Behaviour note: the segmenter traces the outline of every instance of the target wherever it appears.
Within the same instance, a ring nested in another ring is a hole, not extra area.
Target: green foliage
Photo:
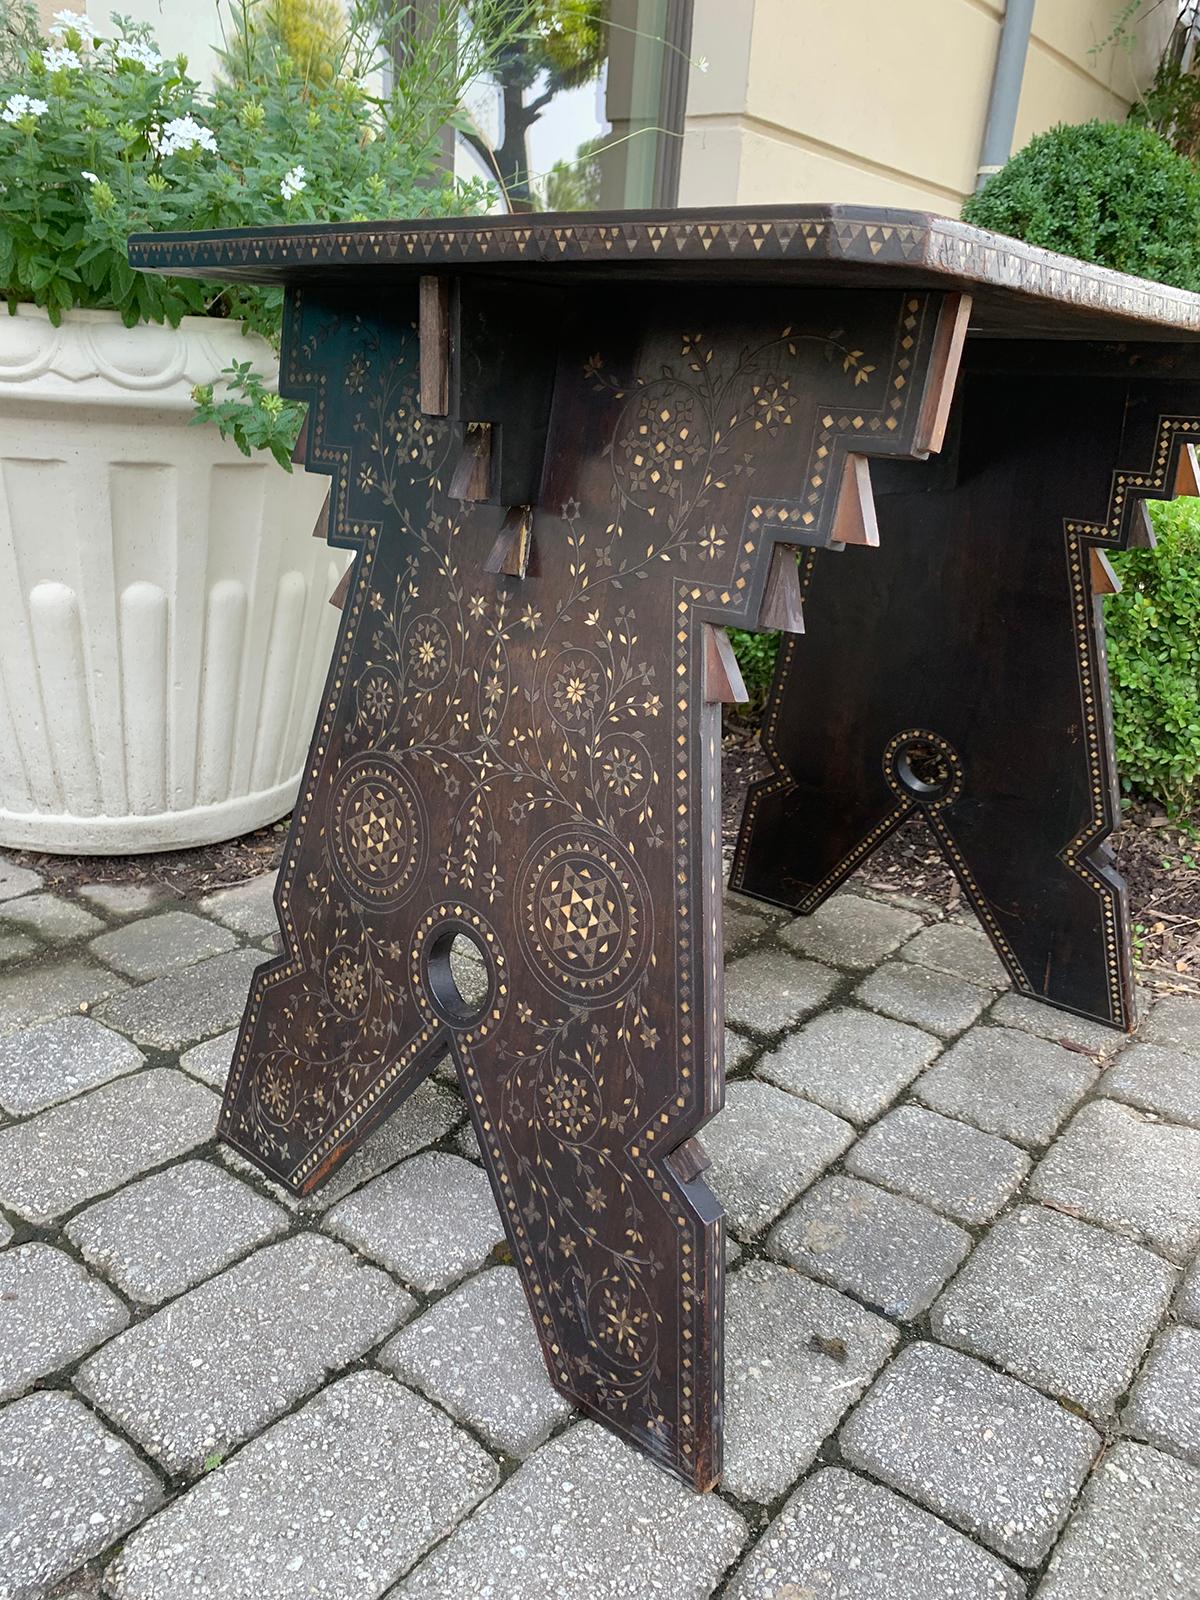
[[[1060,125],[1032,140],[963,207],[964,220],[1038,245],[1131,274],[1193,290],[1200,290],[1200,172],[1150,128],[1130,123],[1119,125],[1095,121],[1075,126]]]
[[[457,185],[438,170],[441,128],[454,117],[470,82],[486,68],[506,38],[502,28],[478,34],[462,27],[457,0],[441,0],[425,20],[420,41],[393,70],[388,96],[371,95],[363,85],[380,64],[380,24],[412,9],[396,0],[355,0],[340,35],[318,32],[331,19],[319,0],[234,0],[227,21],[222,76],[208,96],[189,75],[185,59],[163,60],[149,29],[116,17],[106,30],[77,15],[0,64],[0,292],[12,310],[21,300],[43,306],[55,323],[69,307],[115,308],[128,326],[144,320],[177,324],[184,314],[232,317],[278,344],[281,300],[279,290],[140,275],[127,266],[126,241],[131,232],[206,229],[452,213],[479,209],[492,197],[485,184]],[[226,408],[235,405],[261,412],[265,390],[242,382],[211,413],[240,442],[282,452],[282,413],[235,418]],[[503,3],[509,26],[507,0],[476,0],[476,17],[488,28]],[[9,5],[3,17],[20,23],[25,10]]]
[[[19,69],[31,51],[40,43],[40,24],[36,8],[31,0],[0,0],[0,75]]]
[[[244,20],[238,32],[249,44],[252,58],[256,58],[258,72],[269,71],[271,55],[277,52],[286,55],[294,65],[306,89],[311,83],[328,84],[341,73],[347,40],[347,18],[339,0],[255,0],[240,9]],[[234,70],[234,80],[241,76],[240,70]]]
[[[1118,766],[1124,788],[1157,799],[1173,814],[1194,812],[1200,800],[1200,500],[1185,499],[1150,507],[1159,543],[1155,549],[1117,553],[1112,557],[1124,590],[1104,601]]]
[[[779,632],[754,632],[730,629],[730,636],[749,696],[748,710],[753,716],[761,712],[773,678],[780,639]]]
[[[191,422],[216,424],[223,438],[232,439],[244,455],[250,456],[254,449],[269,449],[282,467],[291,472],[291,453],[304,418],[305,405],[284,399],[267,389],[262,379],[248,362],[233,363],[223,371],[220,394],[212,384],[196,386],[191,395],[197,407]]]

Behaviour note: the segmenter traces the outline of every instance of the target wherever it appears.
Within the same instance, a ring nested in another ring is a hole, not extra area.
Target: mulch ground
[[[1200,832],[1189,825],[1177,825],[1156,805],[1133,804],[1111,839],[1117,866],[1128,884],[1140,977],[1160,988],[1200,989]],[[41,873],[48,887],[70,887],[80,882],[158,883],[185,900],[242,882],[280,863],[288,819],[235,840],[203,848],[138,856],[100,857],[50,856],[28,851],[9,853],[12,859]],[[963,903],[959,886],[923,821],[916,819],[883,843],[852,880],[878,891],[918,896],[951,911]],[[767,771],[753,726],[731,721],[723,743],[723,830],[727,847],[735,841],[747,785]]]

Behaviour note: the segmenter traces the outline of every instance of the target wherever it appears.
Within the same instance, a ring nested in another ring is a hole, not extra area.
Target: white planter
[[[178,330],[145,325],[126,330],[113,312],[75,311],[55,330],[41,310],[23,305],[14,318],[0,310],[0,844],[61,853],[136,853],[215,842],[278,819],[293,803],[338,621],[327,601],[348,559],[312,536],[328,490],[327,478],[283,471],[267,456],[249,461],[211,427],[188,426],[193,384],[211,381],[231,360],[252,357],[265,373],[274,359],[268,346],[219,321],[188,317]]]

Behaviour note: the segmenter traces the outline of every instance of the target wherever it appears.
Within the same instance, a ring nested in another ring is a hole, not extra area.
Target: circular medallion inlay
[[[330,833],[334,864],[339,875],[356,900],[373,906],[390,907],[400,903],[413,888],[423,861],[426,831],[419,795],[408,777],[388,759],[369,754],[347,764],[339,777],[330,808]]]
[[[530,965],[550,990],[576,1003],[594,1003],[611,999],[629,987],[644,967],[650,944],[649,901],[645,881],[630,855],[610,837],[586,829],[565,827],[541,839],[526,856],[518,876],[521,910],[519,925],[522,946]]]

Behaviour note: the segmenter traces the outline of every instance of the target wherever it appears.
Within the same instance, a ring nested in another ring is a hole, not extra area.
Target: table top
[[[133,235],[129,260],[137,269],[183,276],[282,284],[328,281],[379,286],[438,270],[582,287],[600,280],[760,286],[799,285],[960,290],[973,295],[972,332],[992,336],[1108,340],[1200,340],[1200,295],[1135,278],[942,217],[900,209],[829,205],[537,214],[295,225],[290,227]]]

